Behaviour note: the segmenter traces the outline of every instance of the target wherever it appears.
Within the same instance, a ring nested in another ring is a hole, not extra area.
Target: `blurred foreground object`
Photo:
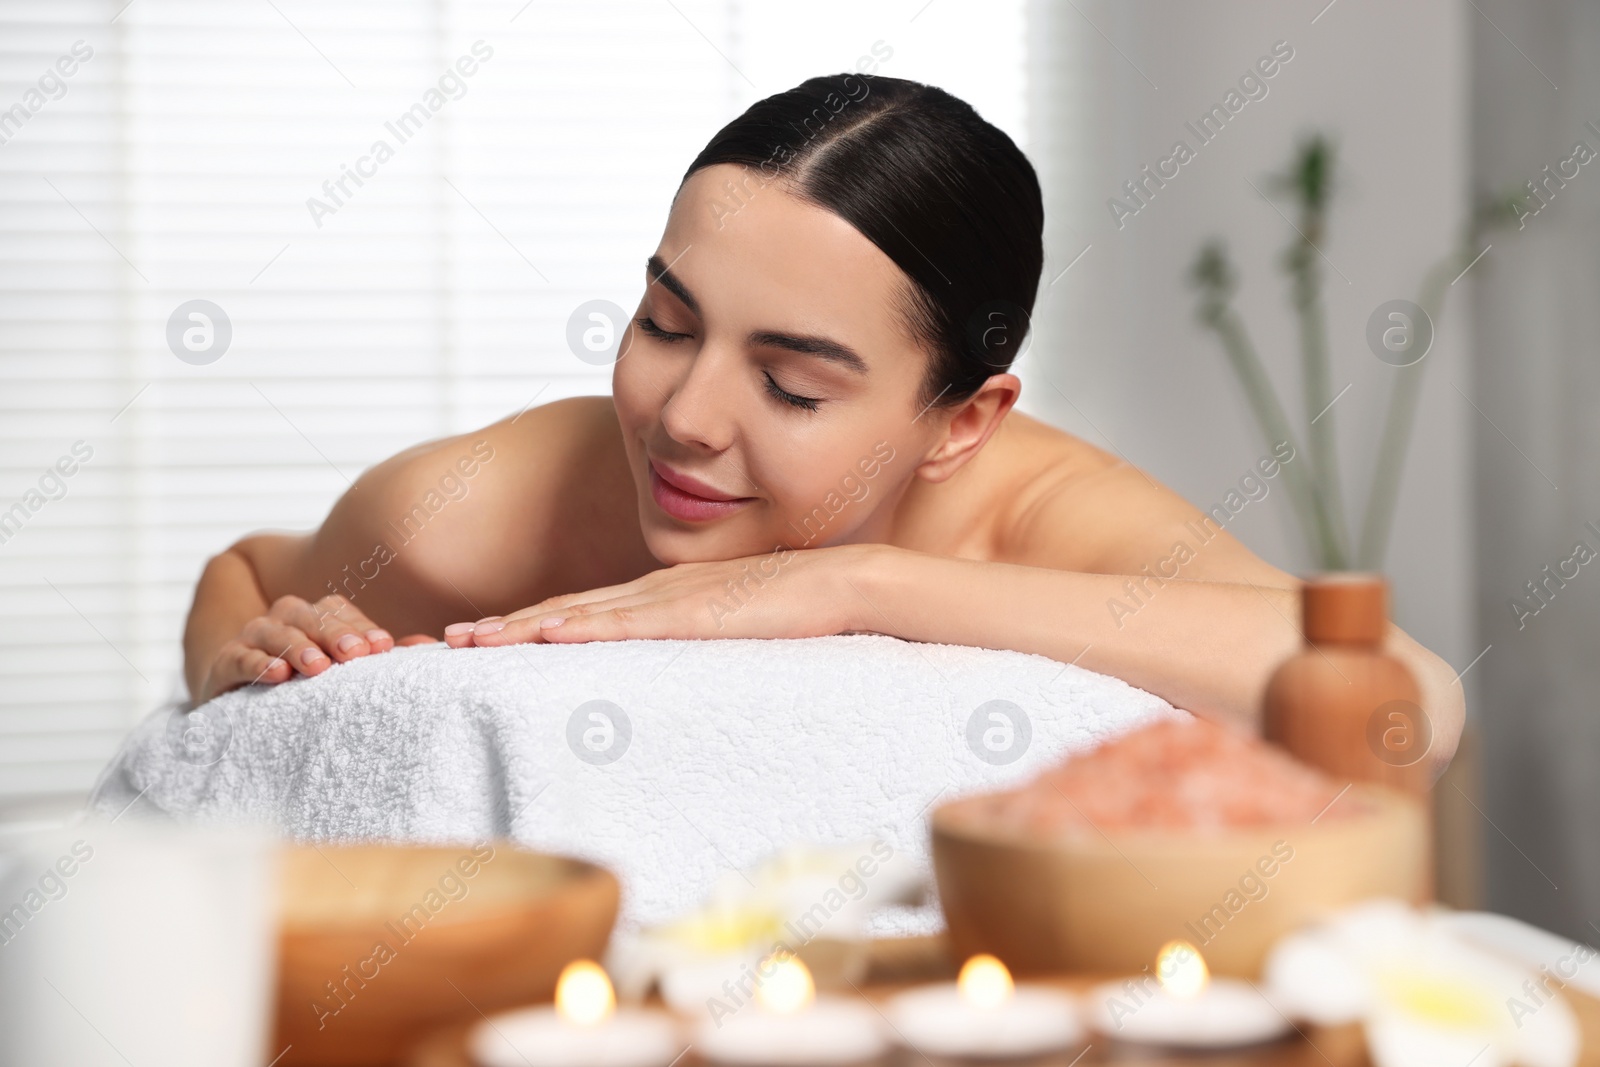
[[[1024,976],[1073,971],[1113,974],[1141,973],[1173,937],[1193,943],[1216,974],[1253,978],[1274,941],[1321,914],[1376,895],[1422,901],[1428,892],[1426,816],[1415,798],[1376,784],[1331,779],[1258,739],[1197,719],[1157,722],[1077,757],[1019,790],[961,798],[942,805],[932,815],[934,868],[956,958],[987,951]]]
[[[1290,1031],[1292,1023],[1249,982],[1235,978],[1212,978],[1203,956],[1191,943],[1176,939],[1164,945],[1154,962],[1154,981],[1149,981],[1150,972],[1104,983],[1088,993],[1088,1016],[1094,1029],[1106,1039],[1157,1048],[1194,1050],[1235,1048],[1278,1040]]]
[[[273,968],[273,842],[268,835],[245,828],[209,831],[128,819],[89,819],[76,825],[22,836],[5,843],[0,883],[0,1064],[126,1067],[128,1063],[181,1067],[257,1067],[278,1053],[266,1044]]]
[[[1404,663],[1382,649],[1388,626],[1388,586],[1381,575],[1350,572],[1312,576],[1301,590],[1304,647],[1281,665],[1268,682],[1264,700],[1264,735],[1299,759],[1343,780],[1379,782],[1413,794],[1426,794],[1432,783],[1432,766],[1427,757],[1433,739],[1430,723],[1422,709],[1420,688]]]
[[[1393,900],[1374,900],[1332,916],[1326,922],[1285,938],[1268,957],[1264,975],[1265,991],[1286,1014],[1326,1027],[1361,1021],[1374,1067],[1511,1067],[1573,1067],[1580,1052],[1580,1030],[1571,1006],[1558,993],[1540,987],[1532,972],[1509,957],[1467,941],[1448,912],[1424,913]]]
[[[276,1049],[289,1049],[280,1064],[350,1065],[391,1063],[435,1027],[482,1018],[480,1014],[552,999],[561,970],[574,959],[599,957],[607,942],[618,908],[619,886],[609,871],[582,861],[522,850],[506,841],[451,846],[302,844],[288,849],[283,858]]]
[[[670,923],[618,936],[607,962],[625,999],[640,999],[657,985],[665,1003],[684,1014],[712,1016],[737,1011],[752,998],[758,964],[778,952],[790,952],[804,961],[821,989],[840,988],[864,979],[867,963],[866,921],[872,912],[885,905],[918,903],[925,894],[925,880],[912,861],[878,838],[835,846],[791,845],[748,872],[726,872],[702,907]]]
[[[484,1019],[469,1032],[468,1041],[473,1061],[483,1067],[666,1067],[678,1058],[684,1045],[676,1022],[663,1011],[632,1008],[617,1009],[614,990],[605,971],[587,958],[570,963],[559,975],[553,1005],[520,1009]]]
[[[883,1010],[894,1036],[904,1048],[919,1055],[997,1059],[1043,1056],[1082,1044],[1085,1034],[1079,1018],[1081,1009],[1076,999],[1060,990],[1040,984],[1016,985],[1004,963],[992,955],[980,954],[966,959],[955,982],[929,984],[907,990],[888,999]]]
[[[703,1019],[695,1029],[693,1046],[706,1062],[753,1067],[840,1067],[880,1063],[889,1043],[881,1013],[856,995],[818,996],[808,967],[794,954],[781,950],[761,962],[756,969],[761,977],[752,1005],[727,1016]]]

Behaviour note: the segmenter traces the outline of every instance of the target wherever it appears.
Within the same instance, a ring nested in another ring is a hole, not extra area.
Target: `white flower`
[[[1536,996],[1533,973],[1505,956],[1472,944],[1458,933],[1443,912],[1423,913],[1395,900],[1374,900],[1338,913],[1320,925],[1286,936],[1270,952],[1263,975],[1270,996],[1289,1014],[1323,1025],[1362,1021],[1374,1067],[1574,1067],[1579,1052],[1579,1030],[1569,1004],[1548,990]]]
[[[606,963],[625,998],[642,997],[655,982],[669,1005],[686,1012],[702,1011],[714,999],[735,1010],[751,998],[758,965],[777,948],[796,951],[815,940],[853,941],[861,937],[867,914],[883,904],[912,902],[924,892],[924,880],[909,860],[879,840],[829,847],[791,845],[748,873],[729,872],[717,882],[705,906],[675,921],[632,934],[618,932]]]

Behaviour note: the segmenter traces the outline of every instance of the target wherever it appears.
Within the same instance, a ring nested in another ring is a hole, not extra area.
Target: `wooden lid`
[[[1302,591],[1302,625],[1306,640],[1316,643],[1380,644],[1385,636],[1388,618],[1387,605],[1387,582],[1381,574],[1360,572],[1332,572],[1307,578]]]

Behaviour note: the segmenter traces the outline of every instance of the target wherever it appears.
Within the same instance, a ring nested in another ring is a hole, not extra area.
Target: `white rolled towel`
[[[698,906],[718,881],[796,843],[828,845],[879,838],[925,872],[928,867],[927,811],[942,799],[1015,785],[1067,755],[1155,718],[1181,714],[1164,701],[1119,680],[1038,656],[862,634],[788,640],[628,641],[453,650],[440,645],[409,647],[335,666],[318,677],[230,692],[192,712],[165,708],[140,722],[100,778],[90,804],[113,814],[130,805],[189,821],[266,820],[296,839],[461,842],[496,836],[605,864],[623,880],[623,927],[667,921]],[[938,923],[926,913],[884,920],[905,932]]]

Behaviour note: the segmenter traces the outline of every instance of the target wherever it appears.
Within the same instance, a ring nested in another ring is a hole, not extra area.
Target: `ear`
[[[991,375],[974,395],[944,416],[947,421],[942,436],[916,469],[917,476],[931,482],[941,482],[947,479],[975,456],[998,428],[1019,397],[1021,389],[1020,378],[1010,373]]]

